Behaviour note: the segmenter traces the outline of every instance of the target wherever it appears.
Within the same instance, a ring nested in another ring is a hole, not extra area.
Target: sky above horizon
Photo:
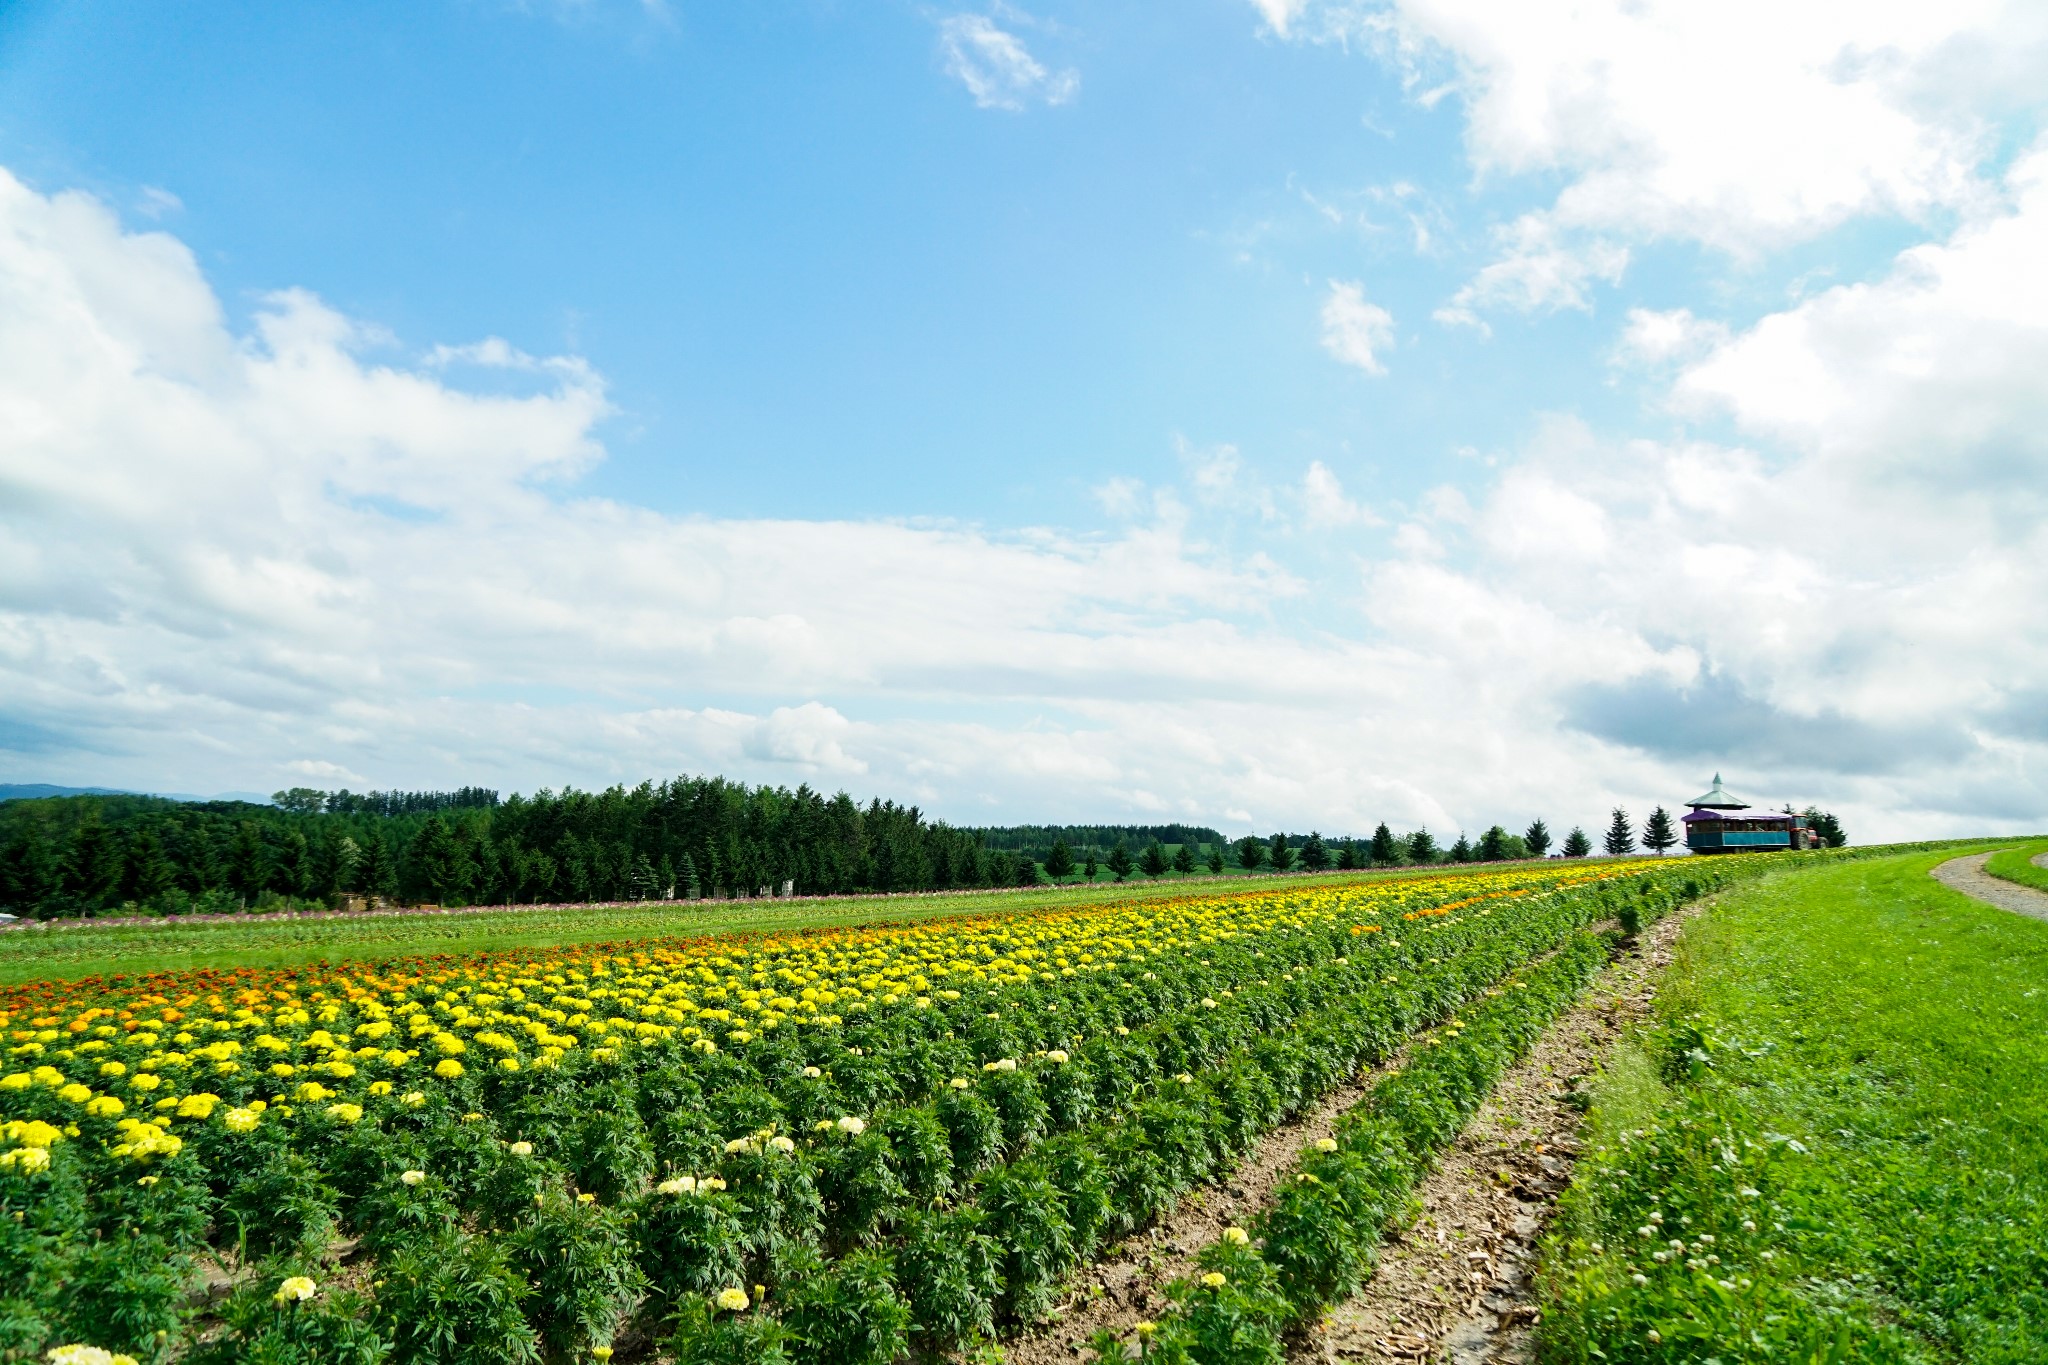
[[[0,9],[0,780],[172,790],[596,786],[695,771],[899,798],[957,823],[1186,819],[1239,830],[1601,825],[1610,806],[1678,805],[1719,772],[1748,799],[1834,808],[1859,842],[2048,827],[2048,11],[2035,4],[1205,0],[1187,5],[690,4],[661,0],[169,7],[29,0]]]

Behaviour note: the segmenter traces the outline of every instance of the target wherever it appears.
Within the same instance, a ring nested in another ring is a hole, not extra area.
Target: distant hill
[[[0,802],[18,800],[87,795],[105,796],[126,795],[154,795],[181,802],[242,801],[257,804],[271,804],[271,796],[253,792],[230,792],[207,796],[189,793],[144,793],[131,790],[100,787],[70,787],[47,784],[0,784]]]

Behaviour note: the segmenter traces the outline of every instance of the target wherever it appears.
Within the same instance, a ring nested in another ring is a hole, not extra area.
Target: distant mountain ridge
[[[70,787],[47,784],[0,784],[0,802],[18,800],[87,795],[109,796],[120,795],[152,795],[183,802],[244,801],[256,804],[272,804],[269,795],[250,792],[230,792],[209,796],[187,793],[142,792],[129,789],[117,789],[101,787]]]

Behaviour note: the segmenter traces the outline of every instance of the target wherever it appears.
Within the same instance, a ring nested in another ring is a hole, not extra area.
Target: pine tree
[[[1289,846],[1285,834],[1277,832],[1272,836],[1269,854],[1270,860],[1276,872],[1287,872],[1295,860],[1295,853]]]
[[[161,908],[161,898],[177,888],[177,868],[166,853],[162,842],[153,829],[143,826],[131,839],[128,852],[129,864],[126,887],[132,899],[155,908]]]
[[[1575,826],[1568,834],[1561,850],[1565,858],[1583,858],[1590,854],[1592,845],[1589,838],[1581,828]]]
[[[1028,856],[1022,856],[1017,861],[1016,885],[1028,887],[1037,886],[1041,883],[1039,866],[1036,861]]]
[[[1340,845],[1336,865],[1339,871],[1350,871],[1359,868],[1359,858],[1357,840],[1347,837]]]
[[[1055,840],[1046,858],[1045,869],[1048,876],[1057,884],[1073,874],[1074,868],[1074,859],[1071,850],[1063,838]]]
[[[1330,866],[1331,858],[1324,841],[1318,832],[1312,831],[1300,850],[1300,861],[1304,869],[1314,872],[1324,871]]]
[[[1254,871],[1265,861],[1267,850],[1265,843],[1254,835],[1247,835],[1235,844],[1235,855],[1239,865],[1247,871]]]
[[[1474,860],[1475,850],[1465,834],[1461,831],[1459,836],[1449,851],[1449,860],[1458,863],[1468,863]]]
[[[1619,857],[1628,855],[1635,848],[1635,837],[1631,823],[1625,809],[1618,807],[1613,810],[1610,827],[1604,838],[1604,851],[1608,856]]]
[[[365,854],[361,846],[350,836],[344,834],[335,846],[333,858],[334,865],[333,884],[334,889],[341,892],[355,892],[361,890],[361,873]]]
[[[471,882],[474,870],[465,853],[439,815],[431,815],[421,826],[408,852],[408,862],[417,884],[424,884],[438,905],[458,904]]]
[[[1147,845],[1140,858],[1140,869],[1149,878],[1155,879],[1164,875],[1170,865],[1163,848],[1156,840]]]
[[[1219,876],[1223,874],[1226,866],[1226,861],[1222,846],[1220,843],[1209,846],[1206,865],[1211,873]]]
[[[1134,867],[1132,858],[1124,842],[1120,839],[1112,849],[1107,860],[1107,866],[1117,883],[1122,883],[1128,878]]]
[[[698,899],[702,894],[696,865],[688,853],[684,852],[678,861],[676,883],[682,899]]]
[[[1393,865],[1400,860],[1402,853],[1395,837],[1385,822],[1380,822],[1372,835],[1370,846],[1370,858],[1375,865],[1384,867]]]
[[[1530,857],[1537,858],[1546,857],[1551,844],[1551,835],[1544,821],[1540,818],[1533,820],[1522,836]]]
[[[1184,842],[1177,846],[1172,861],[1172,867],[1183,879],[1195,869],[1196,861],[1191,846]]]
[[[1095,850],[1091,846],[1085,856],[1083,864],[1083,873],[1087,881],[1092,885],[1099,874],[1100,866]]]
[[[1496,824],[1485,831],[1479,844],[1477,856],[1480,861],[1495,862],[1504,860],[1507,856],[1507,843],[1508,835],[1502,826]]]
[[[676,896],[677,871],[672,860],[665,852],[658,867],[658,876],[660,887],[660,899],[667,901],[674,900]]]
[[[1422,865],[1430,864],[1437,861],[1437,849],[1435,841],[1426,828],[1420,828],[1407,839],[1407,856],[1411,862]]]
[[[229,884],[246,902],[255,899],[267,886],[270,873],[269,855],[262,838],[260,827],[253,820],[243,820],[236,826],[230,851],[228,868]]]
[[[1678,841],[1670,814],[1660,805],[1655,808],[1645,824],[1642,839],[1643,845],[1661,856]]]

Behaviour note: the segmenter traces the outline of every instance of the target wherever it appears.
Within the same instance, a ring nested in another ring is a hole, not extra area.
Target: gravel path
[[[1952,889],[1999,908],[2048,921],[2048,893],[1990,876],[1982,869],[1990,854],[1977,854],[1949,860],[1933,868],[1931,875]],[[2036,865],[2048,867],[2043,855],[2033,860]]]

